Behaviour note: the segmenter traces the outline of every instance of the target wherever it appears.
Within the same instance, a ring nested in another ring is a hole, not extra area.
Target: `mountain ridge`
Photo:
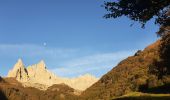
[[[61,84],[63,83],[77,90],[81,90],[82,91],[89,87],[96,82],[97,82],[98,79],[95,77],[89,74],[87,74],[74,78],[68,78],[60,77],[56,75],[48,70],[44,61],[42,59],[39,63],[25,67],[23,62],[20,58],[14,66],[12,70],[10,70],[7,76],[8,77],[13,77],[17,79],[18,81],[22,83],[24,87],[33,87],[37,88],[41,90],[47,90],[48,88],[49,87],[55,84]]]

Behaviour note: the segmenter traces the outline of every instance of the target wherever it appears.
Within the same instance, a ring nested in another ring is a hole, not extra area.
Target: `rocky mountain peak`
[[[40,69],[46,69],[46,65],[44,61],[42,60],[37,64],[37,68]]]
[[[17,63],[15,64],[13,70],[16,70],[20,68],[24,68],[24,65],[22,59],[20,59],[22,58],[18,59]]]
[[[8,77],[15,77],[17,80],[22,81],[24,82],[28,80],[29,76],[28,78],[28,74],[23,63],[21,59],[18,59],[17,63],[15,64],[12,70],[10,70],[7,76]]]
[[[17,79],[18,81],[22,83],[24,87],[34,87],[42,90],[46,90],[49,87],[55,84],[61,84],[63,83],[77,90],[84,90],[96,82],[97,82],[98,79],[93,76],[89,74],[83,75],[79,77],[73,78],[69,78],[59,77],[54,74],[47,69],[46,66],[45,62],[42,60],[37,64],[32,65],[25,68],[23,63],[21,59],[19,59],[15,65],[12,70],[10,70],[7,77],[13,77]]]

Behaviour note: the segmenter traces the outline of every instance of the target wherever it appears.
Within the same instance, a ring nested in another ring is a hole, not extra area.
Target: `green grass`
[[[132,92],[134,93],[130,93],[126,95],[119,97],[111,99],[113,100],[170,100],[170,94],[151,94],[136,92]]]

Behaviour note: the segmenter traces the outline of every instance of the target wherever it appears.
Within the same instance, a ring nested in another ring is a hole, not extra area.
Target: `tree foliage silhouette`
[[[158,34],[161,38],[161,42],[160,51],[159,49],[160,55],[159,66],[155,67],[161,72],[161,77],[163,76],[162,74],[169,74],[170,76],[170,0],[115,0],[111,1],[105,1],[103,6],[107,11],[108,13],[103,17],[108,18],[117,18],[123,16],[125,16],[129,18],[134,21],[141,23],[143,29],[145,26],[145,25],[149,20],[154,19],[156,25],[159,25],[160,27],[159,31],[157,32]]]
[[[104,2],[104,5],[103,5],[108,12],[104,17],[107,18],[115,18],[123,16],[126,16],[132,20],[140,22],[142,25],[143,28],[146,23],[146,22],[153,18],[155,19],[155,24],[163,25],[166,26],[170,25],[169,18],[169,16],[167,15],[170,8],[170,0],[113,0],[113,2]]]

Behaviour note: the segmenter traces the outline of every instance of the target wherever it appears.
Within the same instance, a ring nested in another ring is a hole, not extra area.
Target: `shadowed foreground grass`
[[[170,94],[149,94],[137,92],[133,92],[135,93],[132,93],[125,95],[121,97],[115,98],[112,100],[170,100]]]

